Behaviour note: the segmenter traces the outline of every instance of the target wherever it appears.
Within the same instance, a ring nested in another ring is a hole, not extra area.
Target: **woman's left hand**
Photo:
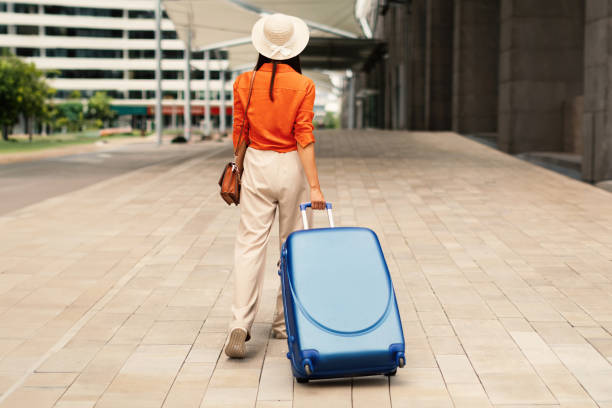
[[[310,197],[311,205],[313,210],[324,210],[326,207],[326,203],[322,192],[320,188],[318,187],[312,187],[310,191]]]

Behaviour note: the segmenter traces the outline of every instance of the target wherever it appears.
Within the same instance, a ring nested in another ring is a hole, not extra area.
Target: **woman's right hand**
[[[321,187],[312,187],[310,190],[310,199],[313,211],[314,210],[324,210],[326,207],[326,203],[322,192],[320,188]]]

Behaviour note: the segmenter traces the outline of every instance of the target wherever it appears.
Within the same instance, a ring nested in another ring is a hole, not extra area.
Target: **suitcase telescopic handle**
[[[306,214],[306,208],[312,207],[312,203],[311,202],[307,202],[307,203],[300,204],[300,211],[301,211],[304,228],[305,229],[309,229],[308,220]],[[335,227],[333,219],[332,208],[332,203],[328,202],[326,202],[326,207],[329,223],[331,228]]]

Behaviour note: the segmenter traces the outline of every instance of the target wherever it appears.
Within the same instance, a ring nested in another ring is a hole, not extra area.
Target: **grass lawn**
[[[128,133],[99,137],[99,130],[90,130],[77,133],[58,133],[45,136],[39,135],[34,135],[31,143],[26,135],[12,135],[9,141],[0,140],[0,154],[35,151],[44,149],[61,147],[71,145],[93,143],[97,141],[114,138],[131,137],[140,136],[140,132],[136,131]]]

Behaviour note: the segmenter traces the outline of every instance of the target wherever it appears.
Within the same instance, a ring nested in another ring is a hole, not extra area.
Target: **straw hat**
[[[299,18],[282,14],[271,14],[263,17],[254,24],[252,31],[252,42],[256,50],[261,54],[271,59],[278,60],[286,60],[295,57],[303,51],[309,40],[309,29],[305,22]]]

